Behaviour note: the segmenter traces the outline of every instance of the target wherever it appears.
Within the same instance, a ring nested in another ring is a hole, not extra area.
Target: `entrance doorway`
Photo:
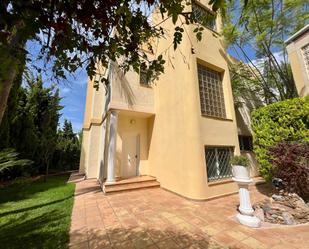
[[[123,178],[133,177],[134,176],[138,176],[139,174],[140,144],[140,136],[138,135],[128,134],[123,137],[122,146],[122,165],[121,174]]]

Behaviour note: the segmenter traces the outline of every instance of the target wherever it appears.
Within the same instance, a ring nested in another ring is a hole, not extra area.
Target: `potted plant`
[[[233,177],[237,179],[241,179],[248,180],[250,179],[250,176],[248,167],[250,164],[250,163],[247,157],[243,156],[233,156],[230,161],[232,168]]]

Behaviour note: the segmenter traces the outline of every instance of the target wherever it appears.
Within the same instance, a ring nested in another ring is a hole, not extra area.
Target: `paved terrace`
[[[104,196],[96,180],[83,180],[75,177],[76,186],[75,199],[72,215],[72,221],[70,235],[70,249],[83,248],[100,248],[104,249],[117,248],[123,248],[127,249],[140,248],[172,249],[177,248],[238,248],[278,248],[282,249],[309,248],[309,225],[286,227],[251,229],[241,225],[232,219],[236,212],[238,201],[238,194],[209,201],[191,201],[169,192],[160,188],[146,189],[120,193]],[[251,194],[252,203],[265,197],[263,187],[252,187]]]

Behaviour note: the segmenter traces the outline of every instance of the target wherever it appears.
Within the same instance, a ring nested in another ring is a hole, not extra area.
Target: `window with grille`
[[[301,51],[302,49],[302,53],[304,60],[305,67],[306,69],[307,76],[309,79],[309,44],[305,45],[304,47],[302,47]]]
[[[232,177],[232,173],[230,163],[230,157],[232,156],[233,152],[233,148],[231,147],[205,147],[205,156],[207,173],[208,181],[209,182],[222,179],[230,178]]]
[[[240,150],[251,151],[253,150],[252,136],[244,136],[240,135],[238,136],[239,140]]]
[[[150,86],[150,81],[147,76],[147,71],[141,68],[140,71],[140,84],[146,86]]]
[[[200,65],[198,65],[198,78],[199,82],[200,102],[202,115],[210,116],[215,117],[222,118],[226,118],[226,114],[225,107],[222,83],[221,74],[218,72],[208,68]]]
[[[214,30],[216,29],[216,16],[209,10],[205,8],[194,2],[192,2],[192,13],[196,21],[197,22],[204,26],[205,27]]]

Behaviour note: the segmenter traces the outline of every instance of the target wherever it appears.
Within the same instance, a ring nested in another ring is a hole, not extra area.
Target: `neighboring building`
[[[292,70],[295,84],[300,97],[309,95],[309,24],[303,28],[288,39],[285,42],[287,46],[287,50]]]
[[[143,175],[154,176],[160,183],[162,187],[186,197],[194,199],[204,199],[234,193],[238,190],[237,185],[232,181],[229,159],[232,154],[240,154],[234,105],[226,54],[222,45],[222,41],[218,33],[221,26],[220,17],[207,8],[207,0],[193,3],[193,11],[200,16],[207,15],[209,20],[201,42],[197,42],[193,31],[195,26],[186,26],[186,31],[183,35],[182,43],[175,52],[171,47],[174,29],[172,22],[166,21],[161,26],[170,33],[165,38],[158,40],[155,55],[163,54],[166,60],[165,71],[156,82],[151,83],[146,81],[144,76],[131,71],[124,75],[119,70],[116,63],[111,63],[104,73],[109,77],[110,83],[105,89],[102,85],[97,92],[93,87],[93,81],[88,82],[87,96],[83,130],[83,138],[80,171],[85,173],[88,178],[97,178],[101,182],[103,189],[111,183],[120,179]],[[153,18],[154,22],[159,22],[160,18],[154,13]],[[244,138],[242,146],[247,146],[248,142]]]

